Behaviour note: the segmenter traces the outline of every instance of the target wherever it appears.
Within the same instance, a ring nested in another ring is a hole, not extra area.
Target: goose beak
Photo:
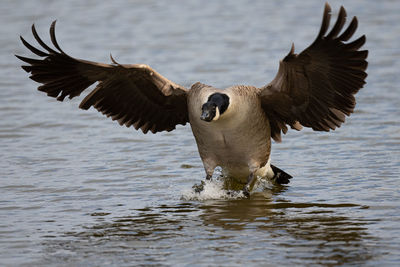
[[[200,119],[204,121],[209,122],[213,120],[213,115],[210,111],[206,110],[203,110],[202,115],[201,113]]]

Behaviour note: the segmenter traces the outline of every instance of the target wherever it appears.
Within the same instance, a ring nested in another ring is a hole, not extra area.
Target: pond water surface
[[[120,63],[146,63],[173,81],[186,86],[199,81],[222,88],[235,84],[265,85],[274,77],[280,59],[286,55],[293,41],[300,52],[315,38],[320,26],[324,1],[227,1],[158,1],[148,0],[126,1],[40,1],[2,0],[0,10],[0,266],[180,266],[196,264],[202,266],[286,266],[335,265],[400,266],[400,88],[400,1],[330,1],[335,15],[343,2],[350,16],[357,15],[359,22],[358,35],[367,34],[366,48],[370,51],[367,84],[358,94],[356,111],[339,130],[329,133],[319,133],[306,129],[300,132],[290,131],[280,144],[273,143],[272,162],[294,176],[289,186],[273,187],[253,194],[250,199],[226,198],[215,181],[201,197],[194,196],[191,187],[205,176],[190,127],[179,126],[174,132],[151,135],[120,126],[94,110],[84,111],[77,109],[81,98],[60,103],[36,90],[37,86],[20,67],[21,63],[13,55],[30,55],[18,39],[20,34],[32,42],[30,27],[33,22],[46,41],[50,23],[57,18],[57,36],[62,48],[72,56],[100,62],[109,62],[110,51]]]

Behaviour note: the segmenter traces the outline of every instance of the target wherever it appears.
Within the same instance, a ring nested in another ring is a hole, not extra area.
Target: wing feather
[[[326,3],[320,30],[318,36],[310,46],[299,54],[294,54],[294,44],[288,55],[281,61],[277,75],[272,82],[260,89],[260,96],[263,108],[270,121],[272,138],[279,142],[281,138],[281,132],[286,133],[287,129],[285,125],[289,125],[293,128],[300,129],[296,124],[300,124],[318,131],[326,131],[333,130],[341,125],[345,120],[345,116],[349,116],[353,112],[356,102],[354,96],[365,84],[368,50],[359,50],[365,43],[366,39],[365,34],[353,41],[346,43],[356,31],[358,23],[356,16],[352,19],[348,27],[340,34],[344,27],[347,15],[345,9],[341,7],[336,22],[328,34],[331,8]]]
[[[149,131],[156,132],[173,130],[179,124],[184,125],[189,121],[187,107],[187,89],[167,79],[145,64],[123,65],[119,64],[111,57],[113,65],[99,63],[73,58],[68,55],[60,48],[55,35],[55,20],[50,26],[50,36],[54,49],[47,45],[39,36],[33,24],[32,33],[36,41],[45,51],[36,48],[21,37],[22,43],[33,53],[42,59],[34,59],[15,55],[21,60],[28,64],[21,67],[27,72],[31,74],[30,79],[42,84],[37,89],[44,92],[62,102],[67,97],[72,98],[78,96],[86,89],[97,82],[97,86],[83,99],[79,107],[86,110],[92,106],[105,115],[128,127],[133,126],[137,129],[141,129],[145,133]]]

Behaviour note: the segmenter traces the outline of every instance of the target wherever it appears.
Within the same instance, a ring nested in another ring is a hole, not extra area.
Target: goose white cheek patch
[[[216,113],[213,119],[213,121],[215,121],[219,119],[220,115],[220,114],[218,106],[216,108]]]

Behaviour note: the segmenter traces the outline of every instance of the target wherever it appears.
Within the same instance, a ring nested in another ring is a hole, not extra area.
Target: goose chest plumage
[[[175,130],[176,125],[190,123],[205,170],[207,179],[211,179],[215,168],[219,165],[225,174],[244,181],[243,193],[248,196],[257,177],[265,177],[277,183],[288,183],[291,176],[270,163],[271,138],[280,143],[282,134],[286,133],[289,127],[296,130],[309,127],[317,131],[330,131],[340,126],[353,111],[356,103],[354,95],[365,85],[368,50],[359,50],[365,43],[365,35],[349,42],[357,28],[358,22],[355,16],[344,30],[346,11],[341,7],[335,24],[328,31],[331,13],[331,7],[326,3],[319,33],[311,45],[299,54],[295,54],[293,44],[289,53],[280,61],[278,73],[271,82],[260,88],[242,85],[221,89],[197,82],[188,89],[167,79],[146,64],[118,64],[111,56],[112,64],[104,64],[74,58],[65,53],[58,44],[55,35],[55,21],[49,29],[53,48],[42,41],[33,24],[32,31],[34,37],[42,49],[36,48],[21,37],[22,43],[40,59],[16,56],[26,63],[22,68],[31,75],[31,79],[42,84],[37,88],[60,101],[78,96],[92,84],[97,83],[96,87],[83,99],[79,107],[86,110],[92,106],[105,115],[125,126],[153,133]]]

